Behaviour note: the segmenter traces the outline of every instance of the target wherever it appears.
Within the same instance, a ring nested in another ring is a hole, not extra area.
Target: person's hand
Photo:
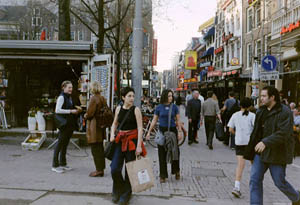
[[[192,123],[192,119],[189,119],[189,123]]]
[[[148,132],[146,136],[146,140],[150,140],[150,132]]]
[[[265,149],[266,147],[264,143],[263,142],[259,142],[255,147],[255,151],[258,153],[262,153]]]
[[[183,138],[183,133],[184,132],[180,131],[178,133],[178,141],[181,141]]]
[[[112,136],[110,138],[110,142],[114,142],[115,138],[116,137]]]
[[[136,151],[136,155],[140,155],[142,153],[142,149],[141,146],[137,146]]]
[[[78,110],[76,109],[72,109],[71,112],[73,114],[78,114]]]

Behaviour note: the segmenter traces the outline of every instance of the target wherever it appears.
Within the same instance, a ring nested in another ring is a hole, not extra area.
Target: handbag
[[[140,157],[133,161],[126,163],[126,168],[131,186],[132,187],[132,191],[138,193],[146,190],[149,189],[154,186],[154,176],[152,168],[152,161],[148,158]]]
[[[224,141],[225,134],[224,131],[224,127],[222,123],[218,120],[217,119],[216,126],[216,131],[215,129],[216,138],[220,141]]]
[[[67,118],[61,114],[58,114],[56,112],[54,118],[56,127],[61,130],[62,129],[64,129],[67,123]]]
[[[115,142],[111,142],[109,141],[106,145],[104,150],[104,154],[105,158],[110,159],[108,160],[112,160],[115,150],[116,144]],[[132,109],[132,107],[126,114],[120,125],[117,130],[116,133],[118,133],[128,117]]]

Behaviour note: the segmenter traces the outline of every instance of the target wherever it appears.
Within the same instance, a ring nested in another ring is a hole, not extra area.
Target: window
[[[229,51],[229,46],[227,46],[226,53],[226,58],[227,66],[226,66],[227,68],[230,64],[230,59],[229,61],[230,58],[229,57],[230,49]]]
[[[234,52],[235,51],[234,48],[234,42],[231,46],[231,59],[235,57]]]
[[[240,16],[239,12],[237,12],[236,17],[236,29],[239,30],[240,28]]]
[[[262,53],[261,47],[262,43],[261,45],[261,40],[257,40],[256,43],[256,56],[260,62]]]
[[[75,32],[73,30],[71,33],[71,40],[74,41],[75,39]]]
[[[253,25],[253,8],[251,7],[252,8],[248,8],[247,11],[247,32],[248,32],[252,31]]]
[[[231,33],[234,33],[234,27],[235,29],[234,24],[234,17],[232,15],[231,21],[231,25],[232,23],[231,28]]]
[[[261,25],[261,9],[260,4],[257,4],[256,8],[255,17],[255,26],[258,27]]]
[[[270,19],[271,18],[272,6],[272,1],[270,0],[267,2],[266,1],[265,12],[265,17],[266,19]]]
[[[83,32],[82,31],[78,31],[78,41],[83,41]]]
[[[265,39],[264,50],[265,54],[271,54],[271,49],[269,45],[268,47],[268,45],[271,40],[271,35],[269,35],[267,36],[266,34]]]
[[[42,18],[40,17],[32,17],[32,26],[41,26],[42,24]]]
[[[36,33],[35,36],[35,40],[40,40],[41,34],[42,33]]]
[[[71,18],[71,25],[75,25],[76,23],[76,19],[73,15]]]
[[[40,9],[38,8],[34,8],[33,11],[33,16],[40,16]]]
[[[247,68],[251,68],[252,66],[252,44],[250,43],[248,44],[247,45]]]

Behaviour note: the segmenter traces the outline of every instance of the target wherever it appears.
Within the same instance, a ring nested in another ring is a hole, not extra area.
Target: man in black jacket
[[[278,89],[268,86],[261,90],[261,102],[263,106],[257,111],[254,128],[250,138],[250,141],[245,151],[245,158],[254,161],[251,169],[250,188],[250,204],[263,205],[263,180],[265,172],[269,169],[274,183],[293,203],[293,205],[300,205],[300,197],[299,192],[294,189],[285,179],[286,167],[287,164],[291,164],[293,159],[294,142],[293,133],[293,115],[288,107],[280,103],[280,99]]]
[[[188,140],[188,144],[191,145],[193,142],[198,144],[197,137],[198,128],[198,124],[200,120],[201,105],[201,101],[199,99],[199,91],[197,90],[193,90],[193,99],[189,100],[187,106],[187,114],[189,122]]]

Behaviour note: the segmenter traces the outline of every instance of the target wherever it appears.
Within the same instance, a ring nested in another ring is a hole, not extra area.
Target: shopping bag
[[[164,146],[165,144],[165,137],[162,133],[161,131],[157,131],[156,134],[155,139],[155,143],[161,146]]]
[[[132,190],[134,192],[138,193],[146,190],[149,189],[154,186],[154,177],[152,167],[152,163],[150,159],[148,158],[140,157],[133,161],[126,163],[126,167],[129,179],[131,184]]]
[[[224,128],[223,124],[219,121],[217,121],[216,124],[216,128],[215,132],[216,134],[216,138],[220,141],[224,141],[225,136],[224,129]]]

